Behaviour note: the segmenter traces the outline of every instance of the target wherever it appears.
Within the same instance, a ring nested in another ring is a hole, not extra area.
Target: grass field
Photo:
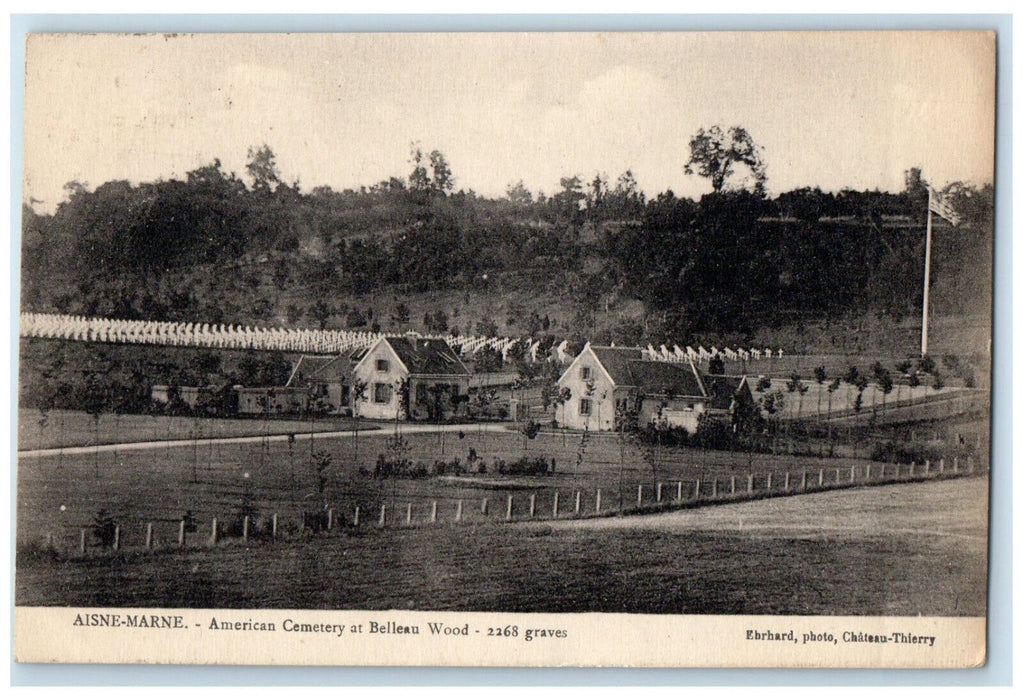
[[[300,521],[303,512],[321,510],[324,502],[334,509],[338,523],[351,520],[358,505],[363,523],[376,522],[382,505],[387,505],[387,523],[404,524],[411,503],[414,523],[426,521],[436,500],[440,522],[454,520],[458,501],[463,500],[462,520],[469,522],[504,519],[509,495],[513,497],[513,518],[528,517],[529,497],[535,495],[535,515],[551,515],[556,491],[562,516],[574,511],[577,490],[582,513],[593,512],[597,489],[602,490],[602,510],[635,505],[641,483],[646,505],[656,499],[656,483],[663,483],[663,500],[674,498],[680,480],[686,497],[692,496],[697,478],[705,495],[716,478],[721,492],[730,489],[733,476],[738,490],[745,488],[748,473],[755,474],[756,488],[763,489],[769,473],[775,490],[781,487],[787,471],[794,486],[805,470],[814,481],[823,468],[825,484],[844,479],[851,467],[863,474],[867,461],[841,458],[828,459],[692,449],[662,449],[656,472],[635,446],[626,442],[624,453],[617,435],[589,434],[580,461],[581,435],[542,433],[531,441],[512,431],[487,432],[468,427],[461,433],[405,434],[411,458],[431,468],[435,460],[460,459],[465,465],[471,448],[489,465],[488,473],[459,478],[376,479],[371,468],[393,437],[391,428],[359,434],[357,462],[353,436],[287,442],[211,443],[138,450],[81,451],[20,459],[18,473],[17,543],[24,545],[54,537],[60,549],[76,547],[79,529],[89,527],[100,508],[112,513],[122,526],[124,546],[139,545],[147,523],[153,522],[158,543],[176,539],[177,522],[189,510],[203,531],[215,516],[221,524],[233,521],[246,505],[263,527],[272,513],[277,512],[285,529]],[[556,473],[544,476],[502,476],[494,472],[495,459],[514,460],[526,454],[555,460]],[[331,455],[323,498],[319,492],[310,457],[311,449]],[[488,513],[482,514],[482,499],[488,499]]]
[[[846,490],[649,516],[555,523],[483,524],[417,529],[370,529],[296,542],[242,546],[239,542],[214,548],[65,561],[19,554],[16,582],[16,605],[37,605],[351,609],[385,609],[726,614],[935,615],[981,615],[985,614],[987,479],[977,478]]]
[[[979,391],[953,387],[935,389],[931,386],[918,386],[898,385],[886,396],[875,384],[869,384],[863,393],[860,414],[869,415],[876,410],[882,417],[886,411],[898,407],[909,406],[928,400],[961,396],[970,396],[980,393]],[[802,397],[797,393],[788,391],[787,386],[788,379],[784,377],[773,377],[770,391],[784,391],[784,406],[778,417],[793,419],[816,420],[827,420],[829,416],[829,396],[826,382],[823,386],[805,375],[801,380],[808,390]],[[858,391],[854,386],[843,383],[830,395],[832,417],[845,413],[855,413],[854,406]],[[762,393],[754,391],[754,398],[759,399]],[[751,380],[755,388],[756,380]]]

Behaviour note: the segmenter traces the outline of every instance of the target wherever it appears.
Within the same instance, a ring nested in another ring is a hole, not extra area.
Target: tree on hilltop
[[[736,165],[745,165],[753,176],[755,183],[754,192],[763,195],[766,179],[765,165],[761,156],[761,148],[754,141],[746,129],[740,126],[732,126],[725,130],[718,124],[705,129],[701,127],[689,142],[690,156],[685,166],[685,174],[695,174],[710,178],[714,192],[720,192],[725,189],[728,178],[734,174]]]
[[[247,171],[253,180],[253,189],[257,191],[271,191],[281,184],[280,172],[276,162],[276,155],[268,145],[264,143],[260,148],[249,147],[247,154],[249,161],[246,166]]]

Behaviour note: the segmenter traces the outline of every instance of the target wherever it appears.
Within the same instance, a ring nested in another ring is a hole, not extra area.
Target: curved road
[[[213,438],[183,439],[135,442],[127,443],[105,444],[97,446],[81,446],[27,450],[18,452],[19,459],[62,455],[91,454],[103,452],[161,449],[180,447],[189,447],[193,445],[236,444],[288,441],[289,433],[266,435]],[[501,423],[468,426],[463,424],[445,425],[403,425],[400,429],[400,434],[413,434],[466,431],[509,432],[508,424]],[[291,433],[296,441],[307,440],[314,436],[318,438],[333,438],[351,436],[355,432],[351,430],[331,431],[333,432]],[[388,428],[359,430],[362,435],[383,434],[390,432]]]

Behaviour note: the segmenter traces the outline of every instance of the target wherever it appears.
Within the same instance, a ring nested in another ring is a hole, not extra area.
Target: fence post
[[[599,514],[601,507],[601,491],[599,488],[596,490],[595,505],[595,512]]]
[[[153,533],[153,523],[149,522],[147,525],[146,531],[145,546],[147,550],[152,549]]]
[[[356,505],[354,511],[353,523],[354,527],[359,527],[360,506]]]
[[[915,470],[916,466],[915,461],[911,461],[910,466],[909,472],[909,476],[912,478],[915,474]]]
[[[80,531],[80,545],[79,547],[81,555],[85,553],[87,544],[87,536],[86,529],[82,528]]]
[[[530,495],[529,506],[529,514],[530,518],[536,517],[535,516],[536,493]]]
[[[559,492],[555,490],[554,496],[552,512],[555,519],[558,517],[559,503]]]
[[[278,513],[274,512],[272,515],[271,526],[272,531],[271,534],[273,539],[276,540],[278,532]]]
[[[819,471],[818,478],[818,486],[823,486],[824,482],[824,470],[822,467]]]
[[[412,504],[410,501],[407,505],[406,521],[406,525],[411,525],[412,519]]]
[[[638,507],[642,505],[643,491],[643,485],[639,483],[637,494],[637,505]]]
[[[120,525],[115,525],[114,530],[114,534],[113,547],[114,551],[118,551],[120,547]]]
[[[696,479],[694,489],[693,499],[698,500],[700,496],[700,479]]]
[[[662,482],[657,482],[656,487],[656,500],[659,504],[661,502],[662,494]]]
[[[576,515],[579,515],[581,510],[581,491],[577,491],[575,498],[575,506],[574,511]]]
[[[968,473],[972,474],[974,469],[974,465],[972,456],[967,456],[967,473]]]
[[[931,464],[929,459],[926,459],[924,465],[925,465],[925,469],[924,470],[925,474],[930,474],[931,470]]]
[[[250,519],[248,515],[245,515],[243,519],[243,541],[246,542],[248,541],[249,533],[249,527]],[[328,525],[329,523],[329,515],[328,517]]]
[[[773,473],[769,472],[767,476],[766,490],[771,492],[772,484],[772,479]]]
[[[784,491],[787,492],[790,490],[790,474],[787,470],[785,474],[784,487]]]
[[[953,460],[953,472],[958,473],[959,469],[958,462],[958,457],[954,455]]]
[[[850,469],[850,474],[849,483],[855,483],[855,466],[851,466]]]
[[[751,472],[747,478],[747,494],[752,494],[754,487],[754,476]]]
[[[865,474],[864,481],[868,482],[870,481],[871,473],[871,465],[869,462],[866,466],[865,470]]]
[[[736,479],[734,475],[733,474],[730,478],[730,492],[733,496],[734,495],[736,491]]]
[[[677,485],[677,501],[680,502],[682,501],[683,493],[683,484],[680,480]]]
[[[460,522],[462,518],[462,514],[463,502],[461,498],[457,502],[456,509],[455,522]]]
[[[436,499],[432,502],[430,522],[432,523],[437,521],[437,517],[438,505]]]
[[[482,500],[481,505],[481,514],[486,515],[487,515],[488,509],[488,500],[485,496]]]
[[[806,491],[808,474],[805,469],[802,473],[801,477],[800,490],[802,491]]]
[[[941,458],[939,461],[939,467],[942,472],[944,472],[944,458]]]
[[[185,521],[183,518],[179,523],[179,527],[178,542],[179,546],[184,547],[185,545]]]
[[[513,495],[508,495],[507,499],[507,503],[506,520],[510,521],[512,519],[513,501]]]
[[[327,531],[331,531],[333,527],[333,508],[327,510],[327,522],[326,527]]]
[[[218,520],[215,516],[212,520],[211,529],[211,533],[210,540],[212,545],[216,545],[218,540]]]
[[[379,519],[379,525],[384,526],[386,522],[386,503],[382,504],[381,503],[381,507]]]
[[[836,468],[835,471],[835,484],[837,485],[841,483],[840,468]]]

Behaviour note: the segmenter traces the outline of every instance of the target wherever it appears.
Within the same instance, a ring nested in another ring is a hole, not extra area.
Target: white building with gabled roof
[[[643,428],[657,420],[670,427],[681,427],[693,434],[697,429],[701,415],[708,413],[728,416],[740,402],[745,406],[752,402],[752,396],[744,377],[727,377],[702,374],[689,358],[676,362],[650,359],[650,354],[641,348],[597,346],[587,343],[558,380],[559,389],[569,388],[570,397],[562,410],[562,423],[565,427],[582,430],[610,431],[617,428],[617,417],[621,412],[635,413],[638,425]]]
[[[352,377],[366,384],[366,396],[360,401],[357,414],[363,417],[390,420],[442,420],[464,411],[464,406],[467,399],[470,373],[458,356],[443,339],[408,336],[389,336],[379,338],[374,344],[352,355]]]

